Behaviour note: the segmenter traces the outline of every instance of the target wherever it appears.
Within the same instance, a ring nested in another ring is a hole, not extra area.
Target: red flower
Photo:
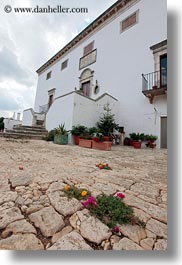
[[[114,230],[115,233],[119,233],[120,231],[119,227],[117,226],[115,226],[113,230]]]
[[[19,170],[23,170],[25,169],[21,166],[20,165]]]
[[[117,197],[121,198],[121,199],[125,198],[125,195],[122,193],[117,193]]]

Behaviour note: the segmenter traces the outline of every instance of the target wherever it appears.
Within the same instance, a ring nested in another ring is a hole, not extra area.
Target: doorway
[[[48,108],[50,108],[51,104],[52,106],[53,100],[53,94],[49,95]]]
[[[161,148],[167,148],[167,117],[161,117]]]
[[[82,84],[82,89],[84,96],[89,97],[90,97],[90,81],[87,82],[83,83]]]

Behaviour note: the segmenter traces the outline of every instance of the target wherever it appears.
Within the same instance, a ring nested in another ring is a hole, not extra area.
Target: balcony
[[[143,75],[145,74],[142,74],[142,92],[145,96],[149,98],[150,103],[152,104],[153,102],[154,97],[162,95],[165,95],[167,92],[167,69],[162,69],[161,71],[157,71]]]

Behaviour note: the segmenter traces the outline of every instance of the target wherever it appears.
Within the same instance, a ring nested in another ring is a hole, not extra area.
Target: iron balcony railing
[[[161,71],[157,71],[150,73],[144,75],[143,73],[142,75],[142,91],[145,91],[160,88],[166,88],[167,90],[167,69],[162,69]]]
[[[47,113],[47,112],[49,108],[49,104],[44,104],[46,105],[39,106],[39,113]]]

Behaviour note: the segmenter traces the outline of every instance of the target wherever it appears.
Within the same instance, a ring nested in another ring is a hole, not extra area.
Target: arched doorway
[[[83,91],[83,95],[89,97],[93,96],[92,95],[92,84],[94,71],[92,71],[88,68],[84,70],[81,74],[79,78],[80,80],[80,90]]]

